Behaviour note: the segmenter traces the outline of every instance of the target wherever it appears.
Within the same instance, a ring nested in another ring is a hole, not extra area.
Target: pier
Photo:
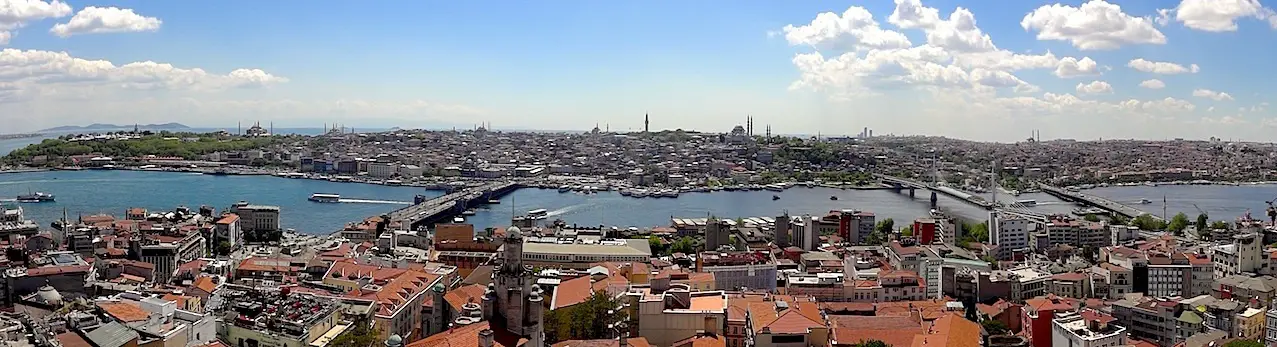
[[[941,193],[986,209],[991,209],[994,207],[992,203],[983,199],[983,198],[948,187],[931,184],[927,184],[914,180],[886,175],[878,174],[873,175],[886,184],[891,185],[896,192],[902,193],[906,190],[912,199],[915,195],[915,191],[919,189],[930,190],[931,194],[930,198],[932,209],[937,206],[938,198],[937,193]]]
[[[402,208],[389,213],[390,220],[400,223],[408,229],[413,230],[459,215],[467,209],[501,197],[517,189],[520,185],[514,182],[497,182],[463,189],[424,201],[418,201],[413,205]]]
[[[1154,215],[1130,206],[1125,205],[1105,198],[1078,192],[1071,191],[1064,189],[1044,184],[1039,184],[1039,188],[1043,191],[1062,200],[1072,202],[1079,203],[1101,209],[1130,218],[1134,218],[1142,215],[1147,214],[1156,220],[1163,220],[1161,216]]]

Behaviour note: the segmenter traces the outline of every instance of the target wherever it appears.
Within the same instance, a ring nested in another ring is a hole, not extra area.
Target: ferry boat
[[[1140,204],[1151,204],[1152,202],[1152,201],[1146,198],[1142,198],[1137,202]]]
[[[463,217],[464,216],[473,216],[477,214],[477,213],[478,212],[473,209],[468,209],[462,212]]]
[[[764,187],[766,190],[779,192],[784,190],[786,188],[782,185],[778,184],[769,184]]]
[[[548,211],[545,209],[536,209],[528,211],[527,216],[533,219],[544,219],[548,217]]]
[[[830,200],[834,201],[838,200],[838,197],[836,196],[830,196]]]
[[[55,202],[55,195],[42,192],[35,192],[31,193],[17,196],[17,202],[24,203],[32,203]]]
[[[458,216],[453,219],[453,223],[458,224],[466,223],[465,222],[465,218]]]
[[[313,202],[328,203],[337,203],[340,199],[340,195],[336,194],[315,193],[310,196],[308,200]]]
[[[402,184],[402,181],[398,180],[388,180],[384,182],[384,185],[394,186],[398,186]]]
[[[1033,199],[1024,199],[1020,200],[1017,200],[1016,203],[1021,205],[1028,206],[1035,206],[1037,202]]]

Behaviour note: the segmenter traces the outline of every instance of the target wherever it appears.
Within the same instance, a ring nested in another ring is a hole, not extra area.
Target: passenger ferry
[[[402,181],[398,180],[388,180],[384,182],[384,185],[393,186],[398,186],[402,185]]]
[[[545,209],[535,209],[527,212],[527,217],[534,219],[544,219],[548,217],[548,211]]]
[[[1021,205],[1028,206],[1034,206],[1037,204],[1036,200],[1032,199],[1024,199],[1022,200],[1017,200],[1016,202]]]
[[[328,203],[335,203],[340,202],[340,195],[334,194],[314,193],[308,200],[313,202]]]
[[[46,193],[42,192],[33,192],[35,193],[26,194],[17,196],[16,201],[20,203],[32,203],[53,202],[56,200],[53,194]]]

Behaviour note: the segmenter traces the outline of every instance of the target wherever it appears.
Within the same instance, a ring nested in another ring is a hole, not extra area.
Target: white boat
[[[1141,198],[1139,201],[1140,204],[1151,204],[1152,202],[1152,201],[1146,198]]]
[[[1037,202],[1033,199],[1024,199],[1020,200],[1015,201],[1020,205],[1029,206],[1035,206]]]
[[[528,211],[527,216],[534,219],[543,219],[548,217],[548,211],[545,209],[536,209]]]
[[[314,193],[308,200],[313,202],[328,203],[337,203],[340,199],[340,195],[336,194]]]
[[[398,180],[388,180],[384,182],[385,185],[396,186],[398,186],[402,184],[402,181]]]
[[[458,216],[453,219],[453,223],[460,224],[465,222],[465,218]]]

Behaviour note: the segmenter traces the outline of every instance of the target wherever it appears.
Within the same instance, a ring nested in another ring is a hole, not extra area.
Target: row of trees
[[[550,344],[566,340],[585,340],[609,338],[613,334],[610,326],[622,320],[623,316],[618,309],[620,306],[617,301],[603,292],[595,292],[585,302],[567,307],[545,312],[544,323],[546,342]]]

